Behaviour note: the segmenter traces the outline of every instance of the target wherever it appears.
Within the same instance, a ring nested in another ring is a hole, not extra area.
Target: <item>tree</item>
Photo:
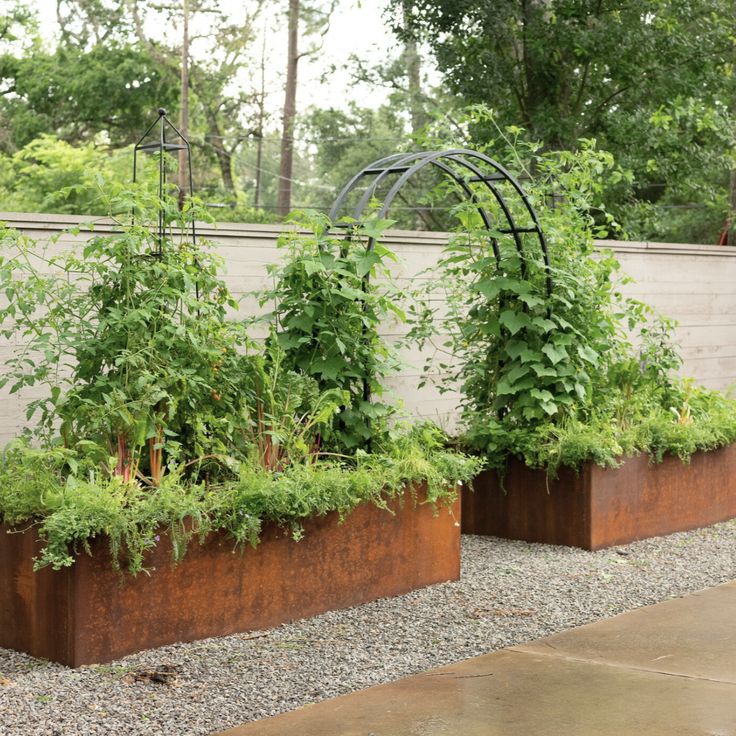
[[[399,149],[407,139],[406,125],[402,117],[403,112],[388,104],[376,110],[353,104],[346,110],[334,108],[313,108],[306,114],[301,127],[306,144],[314,151],[314,173],[320,182],[331,185],[336,192],[358,171],[364,166]]]
[[[108,214],[103,196],[108,196],[119,186],[130,181],[131,163],[129,149],[112,152],[105,147],[89,142],[72,145],[51,135],[42,135],[11,155],[0,156],[0,208],[7,211],[40,212],[99,215]],[[152,186],[156,180],[154,171],[139,172],[139,181]]]
[[[36,25],[35,18],[28,8],[18,0],[1,0],[0,5],[0,51],[5,51],[8,47],[29,37],[33,37],[36,31]]]
[[[315,55],[321,50],[329,25],[330,17],[339,0],[331,0],[326,6],[319,2],[313,5],[304,3],[303,0],[288,0],[287,24],[288,28],[287,61],[283,111],[277,211],[280,216],[286,216],[291,208],[291,202],[294,148],[294,131],[297,114],[296,102],[298,69],[298,63],[303,57]],[[317,41],[304,52],[299,52],[300,22],[302,27],[301,37],[317,35]]]
[[[5,77],[7,66],[7,59],[12,58],[26,51],[25,46],[32,45],[37,35],[37,28],[34,16],[17,0],[0,0],[0,151],[14,149],[12,135],[5,105],[5,90],[8,86],[8,81]]]
[[[427,119],[421,81],[421,58],[416,38],[410,33],[411,25],[410,4],[409,0],[403,0],[402,19],[405,31],[404,48],[401,60],[406,69],[407,85],[412,133],[416,135],[426,123]]]
[[[189,10],[189,0],[182,0],[182,32],[180,60],[179,130],[184,140],[189,141],[189,63],[190,55]],[[189,189],[187,174],[191,175],[191,171],[187,172],[187,168],[191,165],[185,149],[180,149],[178,158],[179,164],[178,173],[179,207],[183,207],[184,201]]]
[[[59,18],[63,43],[81,48],[112,42],[130,47],[150,59],[157,72],[167,80],[166,92],[147,106],[146,114],[140,116],[136,130],[161,105],[178,114],[180,131],[196,141],[195,156],[201,159],[201,153],[219,168],[221,186],[234,198],[235,184],[232,169],[232,157],[236,149],[251,132],[245,123],[247,107],[257,99],[254,91],[243,88],[242,73],[250,61],[248,51],[255,37],[254,24],[266,0],[250,0],[240,8],[237,17],[230,14],[214,0],[177,0],[173,3],[150,0],[128,0],[110,5],[102,0],[59,0]],[[180,161],[180,186],[183,197],[188,184],[185,161]],[[209,184],[213,177],[205,176],[204,185]],[[201,165],[197,171],[206,171]]]
[[[423,36],[430,40],[440,66],[454,90],[472,102],[486,102],[551,145],[568,148],[580,138],[611,129],[608,116],[644,108],[652,109],[679,95],[719,95],[723,91],[724,73],[732,64],[730,35],[733,31],[730,0],[707,0],[694,4],[688,0],[649,0],[628,4],[606,0],[392,0],[400,19],[397,29],[403,37]]]
[[[266,0],[251,0],[236,18],[231,18],[215,0],[182,0],[174,5],[138,0],[127,0],[126,4],[137,40],[163,65],[176,70],[179,80],[179,127],[185,138],[191,135],[197,117],[200,141],[219,167],[222,186],[232,198],[236,195],[232,167],[232,156],[246,135],[243,122],[245,104],[254,102],[255,92],[244,93],[237,83],[238,76],[248,63],[247,52],[255,37],[254,24]],[[163,24],[181,28],[181,33],[176,40],[150,33]],[[182,152],[179,167],[179,191],[182,198],[188,185],[185,156]],[[190,105],[191,91],[194,95],[195,108]]]
[[[277,211],[279,215],[286,216],[291,208],[291,189],[293,162],[294,139],[293,137],[296,114],[297,71],[300,56],[298,52],[298,35],[300,4],[300,0],[289,0],[288,17],[287,67],[283,111],[281,153],[280,160]]]
[[[171,103],[177,97],[171,86],[172,79],[165,69],[160,69],[145,51],[116,40],[94,45],[88,49],[64,43],[50,53],[37,44],[23,54],[6,53],[0,56],[0,117],[5,123],[6,136],[2,142],[3,149],[11,152],[19,149],[41,134],[53,133],[70,142],[88,141],[103,131],[113,145],[126,145],[134,140],[151,109]]]
[[[391,0],[395,28],[401,38],[419,38],[428,41],[451,90],[469,103],[486,103],[496,110],[501,123],[524,126],[549,149],[576,148],[581,138],[594,138],[634,172],[634,198],[655,203],[684,183],[712,178],[714,158],[728,148],[721,124],[696,130],[685,121],[696,107],[705,120],[723,119],[734,93],[733,56],[733,10],[731,0],[647,0],[625,4],[612,0]],[[673,118],[668,139],[674,144],[664,151],[658,136],[663,114]],[[672,130],[682,122],[681,137],[672,138]],[[475,130],[481,140],[491,137],[488,131]],[[687,147],[688,158],[679,154]]]
[[[258,110],[256,134],[257,134],[257,147],[255,169],[255,183],[253,199],[253,205],[257,210],[260,206],[260,202],[262,181],[262,168],[265,120],[266,116],[265,107],[266,83],[265,79],[266,61],[266,34],[264,28],[261,51],[260,62],[260,85],[258,97]]]
[[[388,100],[376,108],[364,107],[353,101],[345,109],[313,106],[302,119],[300,129],[313,159],[314,177],[322,185],[330,185],[336,193],[356,172],[373,161],[398,151],[422,147],[425,143],[424,128],[441,109],[452,105],[452,100],[444,97],[441,90],[428,88],[422,70],[422,51],[414,38],[408,38],[396,56],[376,64],[369,65],[354,53],[350,55],[344,67],[351,78],[358,98],[360,87],[384,89]],[[391,217],[397,219],[399,228],[417,229],[441,227],[437,220],[437,213],[421,206],[413,196],[401,194]],[[409,190],[417,183],[416,197],[421,199],[427,191],[425,175],[409,182]],[[323,79],[336,70],[333,66],[324,72]]]

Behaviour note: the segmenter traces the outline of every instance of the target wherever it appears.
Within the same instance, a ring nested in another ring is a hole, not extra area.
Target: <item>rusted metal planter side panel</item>
[[[630,457],[618,468],[604,469],[587,462],[579,476],[568,470],[561,471],[558,479],[548,481],[544,471],[528,469],[517,461],[511,461],[502,492],[497,474],[486,471],[475,480],[475,492],[463,491],[463,532],[577,547],[594,550],[647,538],[701,527],[736,517],[736,444],[714,451],[696,453],[687,465],[675,457],[667,457],[661,464],[651,465],[647,456]]]
[[[74,580],[67,608],[73,612],[73,626],[59,625],[53,612],[40,613],[33,605],[15,613],[10,625],[25,627],[41,614],[47,639],[72,639],[65,651],[34,649],[34,653],[72,666],[113,660],[129,653],[166,644],[258,629],[404,592],[438,582],[457,579],[460,571],[460,502],[436,515],[427,503],[415,507],[409,497],[402,506],[394,502],[395,516],[368,503],[359,507],[340,525],[336,513],[306,521],[304,538],[296,543],[282,530],[272,525],[264,529],[261,544],[255,549],[247,548],[242,554],[221,534],[215,535],[203,546],[193,544],[182,564],[172,568],[169,546],[164,538],[147,561],[151,575],[121,576],[111,569],[104,540],[96,540],[93,557],[82,555],[68,572]],[[17,641],[0,633],[0,646],[29,650],[24,641]],[[58,590],[60,581],[54,572],[35,584]],[[2,623],[10,617],[1,601]],[[65,602],[60,600],[51,606],[58,612]],[[13,569],[2,571],[12,577]]]
[[[0,525],[0,646],[26,652],[34,656],[67,663],[73,659],[73,639],[74,615],[72,605],[74,580],[68,569],[56,572],[48,568],[33,572],[33,558],[41,552],[41,545],[34,531],[8,534],[5,526]]]
[[[562,469],[557,479],[548,480],[544,471],[528,469],[521,461],[511,460],[502,484],[496,471],[483,471],[473,482],[474,491],[463,487],[462,500],[462,533],[488,535],[529,541],[572,546],[586,546],[590,531],[589,473],[585,470],[579,475],[568,469]]]
[[[698,528],[736,517],[736,444],[712,451],[695,453],[689,464],[684,464],[676,457],[666,457],[661,464],[651,465],[647,457],[642,456],[627,459],[623,466],[613,469],[592,468],[592,494],[590,550],[661,535]]]

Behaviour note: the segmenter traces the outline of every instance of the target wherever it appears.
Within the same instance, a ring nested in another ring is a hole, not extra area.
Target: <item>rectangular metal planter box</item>
[[[490,535],[533,542],[572,546],[592,550],[705,526],[736,517],[736,444],[713,451],[695,453],[688,465],[673,457],[666,457],[661,464],[651,465],[648,456],[628,457],[620,467],[605,469],[587,462],[578,474],[567,468],[562,468],[557,479],[548,479],[544,470],[530,470],[521,461],[511,460],[504,482],[505,493],[501,488],[498,475],[492,471],[485,471],[476,478],[473,491],[462,490],[462,529],[464,533]]]
[[[415,505],[408,493],[403,504],[391,502],[394,515],[371,504],[360,505],[340,524],[336,513],[306,520],[304,538],[295,543],[287,531],[272,524],[265,526],[259,547],[236,550],[224,534],[215,534],[202,546],[193,541],[182,563],[172,567],[170,547],[165,536],[146,560],[152,574],[122,575],[112,569],[105,539],[93,540],[93,555],[80,554],[73,566],[57,572],[47,568],[33,573],[33,559],[41,546],[34,531],[10,534],[0,525],[0,645],[71,666],[110,661],[147,648],[275,626],[281,623],[406,592],[435,583],[458,579],[460,571],[460,502],[436,512],[429,504]]]

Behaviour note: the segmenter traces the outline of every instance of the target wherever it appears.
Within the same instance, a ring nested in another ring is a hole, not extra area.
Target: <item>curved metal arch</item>
[[[442,161],[436,160],[431,162],[434,166],[450,176],[463,190],[469,199],[475,206],[485,226],[489,231],[493,229],[490,218],[487,212],[480,202],[477,195],[463,178],[456,176],[456,172],[449,166]],[[497,264],[500,265],[501,259],[497,238],[491,237],[491,244]],[[371,238],[368,245],[369,249],[374,246]]]
[[[373,182],[365,191],[355,209],[354,214],[355,219],[359,219],[365,209],[373,198],[380,184],[391,174],[404,172],[405,173],[413,167],[412,162],[416,159],[422,160],[427,154],[427,152],[416,152],[409,154],[405,154],[389,167],[377,174]]]
[[[357,220],[375,194],[379,184],[390,174],[408,170],[407,163],[419,156],[424,156],[429,152],[421,152],[417,154],[393,154],[378,161],[365,168],[351,179],[338,197],[330,212],[330,220],[334,221],[340,208],[349,194],[355,187],[360,179],[367,174],[377,172],[376,178],[367,189],[355,209],[355,219]],[[433,165],[452,177],[463,190],[470,200],[474,203],[487,229],[492,230],[490,218],[485,210],[478,201],[478,197],[465,180],[457,176],[455,171],[442,161],[432,161]],[[496,260],[500,265],[500,255],[496,239],[492,238],[491,242]],[[371,250],[376,242],[371,237],[368,242],[367,250]],[[392,164],[383,170],[379,171],[378,166],[387,164]]]
[[[522,234],[535,234],[542,254],[546,276],[546,289],[549,297],[552,293],[553,285],[547,243],[537,215],[524,189],[511,173],[499,163],[482,153],[469,149],[458,148],[439,151],[426,151],[407,153],[397,153],[378,159],[362,169],[350,179],[337,196],[329,213],[329,218],[333,225],[348,198],[366,178],[373,177],[353,210],[353,219],[359,221],[382,183],[391,175],[400,174],[384,198],[378,216],[386,217],[394,200],[412,177],[427,166],[435,167],[453,180],[476,208],[488,233],[498,232],[512,236],[519,256],[522,276],[526,275],[527,269]],[[471,184],[482,183],[505,217],[508,227],[500,229],[492,227],[492,219]],[[498,183],[509,183],[520,200],[531,220],[531,226],[518,227],[510,205],[498,187]],[[491,233],[490,241],[497,264],[501,266],[501,257],[496,236]],[[363,380],[363,396],[366,401],[370,400],[369,381]],[[366,246],[369,252],[375,245],[375,240],[370,237]],[[491,169],[491,173],[484,173],[484,167]],[[365,275],[364,281],[367,285],[369,276]],[[457,167],[469,174],[464,176]]]
[[[514,176],[498,162],[482,153],[468,149],[457,148],[440,151],[427,151],[390,155],[377,160],[362,169],[341,190],[330,211],[330,219],[334,222],[349,196],[366,177],[374,177],[363,193],[353,212],[354,219],[359,220],[383,181],[393,174],[401,174],[384,199],[380,212],[381,218],[387,215],[394,200],[401,190],[414,175],[427,166],[433,166],[451,177],[476,206],[486,229],[492,230],[491,219],[470,186],[470,182],[482,183],[501,209],[509,225],[500,232],[512,235],[525,275],[526,269],[522,234],[536,233],[544,263],[548,296],[552,291],[551,269],[546,241],[536,213],[526,193]],[[494,182],[508,182],[516,192],[532,222],[531,226],[519,227],[506,200]],[[451,162],[470,172],[473,178],[466,178],[446,163]],[[491,241],[496,261],[501,263],[496,239],[492,237]],[[481,166],[491,167],[493,173],[485,174]],[[369,239],[367,248],[371,250],[374,245],[373,239]]]
[[[401,153],[395,153],[377,160],[362,169],[349,180],[338,195],[330,211],[329,216],[330,220],[334,221],[347,196],[351,193],[361,179],[371,174],[371,169],[381,170],[406,154]]]
[[[422,159],[433,152],[416,152],[409,154],[401,153],[388,156],[374,162],[357,173],[345,186],[335,201],[328,217],[333,223],[347,198],[356,187],[362,178],[372,175],[377,176],[366,190],[354,210],[354,219],[359,220],[383,180],[392,174],[409,171],[409,162],[417,158]],[[458,177],[455,171],[445,163],[438,160],[432,160],[433,165],[449,175],[463,190],[470,200],[474,202],[486,229],[492,230],[491,219],[486,211],[478,201],[477,196],[462,177]],[[500,254],[497,240],[492,238],[491,243],[496,261],[500,264]],[[375,243],[373,238],[368,241],[367,250],[372,250]]]
[[[386,196],[381,212],[382,218],[386,215],[394,199],[413,174],[428,164],[437,165],[442,158],[447,158],[461,165],[472,173],[480,180],[486,179],[480,169],[467,161],[460,155],[462,149],[452,150],[452,151],[432,153],[421,162],[403,175],[395,184]],[[486,186],[501,208],[510,226],[510,232],[513,236],[515,245],[520,258],[522,276],[526,277],[526,263],[524,259],[523,245],[512,213],[500,192],[489,182],[485,181]],[[484,219],[487,229],[491,229],[489,224]],[[454,176],[458,181],[461,177]],[[496,262],[500,262],[499,257]]]
[[[382,218],[386,215],[391,204],[401,189],[412,176],[427,165],[431,164],[450,176],[465,192],[473,201],[477,202],[477,197],[469,186],[466,180],[458,175],[450,166],[441,161],[442,157],[435,152],[418,152],[406,155],[396,161],[395,165],[378,174],[376,178],[364,193],[355,209],[354,219],[358,220],[371,200],[375,195],[379,185],[392,173],[404,172],[400,180],[394,185],[385,199],[381,212]],[[492,230],[491,219],[485,209],[478,202],[477,209],[487,230]],[[500,264],[500,256],[497,240],[492,237],[491,242],[497,263]],[[510,215],[502,199],[497,197],[508,219]],[[369,251],[373,249],[375,242],[371,237],[368,242],[367,247]],[[522,254],[521,242],[515,237],[518,251]],[[415,159],[420,159],[415,163],[411,164]]]
[[[532,232],[536,233],[542,254],[546,273],[546,288],[549,297],[552,292],[553,284],[551,272],[551,267],[546,239],[537,215],[525,191],[516,178],[502,165],[484,154],[466,148],[461,156],[474,158],[493,167],[498,173],[499,179],[484,176],[483,180],[486,186],[493,194],[504,211],[510,223],[514,223],[510,212],[506,213],[507,207],[502,195],[496,189],[492,182],[497,180],[502,180],[510,183],[523,203],[525,208],[533,223],[533,228],[516,228],[515,223],[511,225],[514,230],[514,236],[518,243],[517,233]],[[459,160],[460,156],[452,156]],[[479,172],[479,176],[483,175]]]

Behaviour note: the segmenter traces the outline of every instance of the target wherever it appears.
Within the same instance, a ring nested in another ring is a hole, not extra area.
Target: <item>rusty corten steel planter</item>
[[[110,661],[132,652],[176,642],[187,641],[274,626],[284,622],[403,593],[438,582],[458,579],[460,570],[460,502],[436,512],[428,503],[415,506],[408,494],[403,505],[391,501],[395,516],[369,503],[358,506],[341,525],[335,513],[307,520],[304,539],[295,543],[285,530],[266,524],[258,548],[233,551],[233,543],[222,534],[213,535],[202,547],[194,541],[182,563],[172,567],[170,549],[165,537],[145,561],[152,574],[122,575],[111,568],[105,539],[93,540],[93,557],[81,553],[72,567],[57,572],[47,568],[33,573],[33,559],[41,547],[34,531],[10,534],[0,525],[0,647],[10,648],[72,666]]]
[[[688,465],[673,457],[666,457],[661,464],[651,465],[647,456],[628,457],[621,467],[605,469],[588,462],[578,474],[567,468],[561,469],[558,478],[548,480],[545,471],[528,469],[521,461],[511,460],[504,483],[505,493],[501,490],[497,474],[492,471],[482,472],[474,482],[475,491],[462,490],[462,529],[464,533],[490,535],[533,542],[572,546],[593,550],[655,536],[702,527],[736,517],[736,444],[713,451],[695,453]]]

